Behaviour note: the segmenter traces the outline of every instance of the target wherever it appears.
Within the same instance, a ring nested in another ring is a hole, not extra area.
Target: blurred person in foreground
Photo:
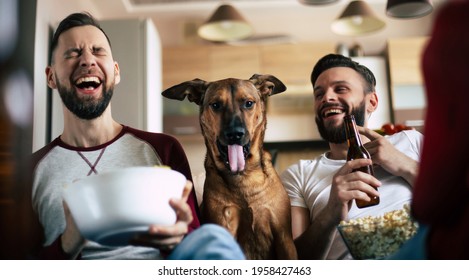
[[[37,257],[48,259],[160,259],[244,259],[241,249],[229,233],[219,226],[211,225],[199,226],[198,212],[189,164],[181,145],[175,138],[164,134],[141,131],[116,122],[111,115],[111,102],[114,86],[118,84],[121,78],[118,64],[113,58],[109,39],[96,20],[88,13],[74,13],[65,18],[59,25],[53,37],[51,45],[51,64],[46,69],[46,76],[49,87],[58,90],[63,104],[64,127],[61,135],[43,148],[33,154],[34,172],[32,203],[44,230],[44,246]],[[63,186],[76,180],[118,168],[136,166],[154,166],[165,165],[185,175],[188,180],[182,198],[170,200],[170,204],[177,213],[177,222],[171,226],[150,226],[147,233],[142,235],[129,246],[117,247],[104,246],[85,239],[80,234],[66,205],[62,199],[62,190]]]
[[[427,107],[424,131],[425,136],[419,172],[415,185],[411,210],[413,215],[419,222],[427,227],[426,241],[424,236],[422,257],[432,259],[469,259],[469,130],[467,108],[469,101],[467,86],[469,75],[469,33],[467,28],[469,24],[469,1],[448,1],[437,14],[429,42],[423,53],[422,67],[427,97]]]
[[[280,176],[291,200],[292,222],[292,230],[299,257],[303,259],[350,259],[351,257],[336,228],[341,221],[368,216],[378,216],[390,211],[400,209],[411,200],[412,185],[418,171],[418,163],[423,135],[415,130],[407,130],[385,137],[368,128],[366,123],[378,106],[378,97],[375,89],[376,81],[372,72],[367,68],[341,55],[329,54],[319,60],[313,69],[311,77],[314,93],[316,121],[321,137],[329,143],[329,151],[312,160],[302,160],[286,169]],[[354,114],[364,144],[371,156],[372,160],[364,159],[346,161],[348,148],[343,119],[346,114]],[[378,205],[360,209],[355,205],[354,199],[370,200],[369,196],[379,196],[381,201]],[[362,172],[351,172],[353,170],[370,164],[374,165],[375,177]]]

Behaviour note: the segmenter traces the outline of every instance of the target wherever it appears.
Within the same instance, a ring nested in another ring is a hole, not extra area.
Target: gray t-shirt
[[[125,126],[122,132],[114,139],[107,143],[96,147],[88,148],[79,148],[68,146],[58,138],[38,153],[39,159],[35,159],[37,163],[34,170],[32,197],[33,208],[37,213],[45,234],[44,246],[49,246],[60,237],[66,226],[62,195],[64,186],[78,179],[119,168],[135,166],[144,166],[167,165],[181,172],[190,180],[190,172],[186,158],[179,144],[174,142],[174,138],[161,134],[155,134],[137,131]],[[161,259],[159,250],[147,247],[126,246],[122,247],[114,247],[104,246],[88,240],[81,254],[81,258],[86,259]],[[157,151],[153,142],[158,143],[165,154]]]

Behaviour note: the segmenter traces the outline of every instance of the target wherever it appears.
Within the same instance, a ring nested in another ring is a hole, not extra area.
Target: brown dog
[[[268,96],[286,91],[285,85],[275,77],[270,75],[254,75],[248,80],[235,79],[231,78],[213,82],[208,82],[198,79],[182,83],[166,90],[161,94],[168,98],[182,100],[187,96],[188,100],[200,106],[200,114],[199,119],[207,150],[205,162],[206,177],[204,185],[202,216],[204,222],[216,223],[227,228],[237,240],[244,251],[248,259],[296,259],[297,255],[291,232],[291,218],[289,198],[272,164],[270,155],[262,149],[266,125],[266,100]]]

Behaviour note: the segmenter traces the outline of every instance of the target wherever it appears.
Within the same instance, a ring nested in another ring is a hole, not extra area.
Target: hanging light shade
[[[338,0],[297,0],[301,3],[307,5],[320,5],[329,4],[340,1]]]
[[[349,35],[351,36],[360,35],[380,30],[385,26],[385,23],[377,17],[375,15],[372,10],[365,1],[351,1],[342,13],[339,18],[333,21],[331,28],[334,32],[340,35]]]
[[[202,38],[211,41],[225,42],[230,41],[234,41],[244,39],[252,35],[254,31],[252,27],[234,7],[230,5],[225,4],[218,7],[208,20],[198,29],[198,35]]]
[[[398,18],[417,18],[422,17],[429,14],[433,11],[433,6],[431,0],[388,0],[386,10],[386,15],[391,17]]]

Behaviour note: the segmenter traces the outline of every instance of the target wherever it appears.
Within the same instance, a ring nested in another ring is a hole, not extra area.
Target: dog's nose
[[[240,140],[244,137],[245,133],[245,129],[242,127],[236,126],[238,127],[234,127],[224,132],[226,139],[231,143],[229,144],[233,144]]]

